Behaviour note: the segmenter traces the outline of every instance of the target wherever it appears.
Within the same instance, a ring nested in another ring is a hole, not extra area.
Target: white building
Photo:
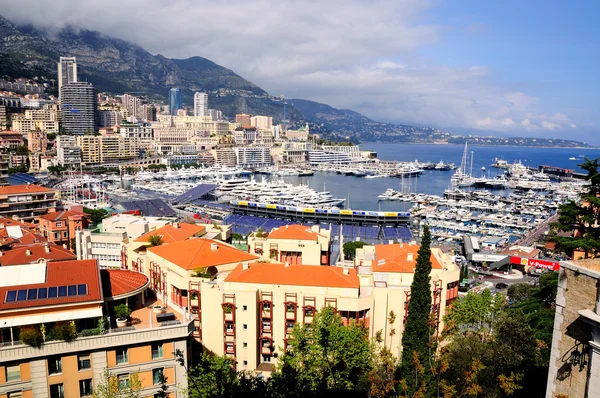
[[[361,152],[359,146],[355,145],[347,145],[349,146],[341,145],[338,145],[334,146],[322,146],[323,151],[332,152],[338,152],[348,154],[348,156],[354,159],[358,159],[361,158]]]
[[[75,57],[60,57],[58,65],[58,92],[60,93],[63,85],[70,83],[77,82],[77,63]]]
[[[121,125],[122,116],[121,112],[114,110],[98,110],[99,117],[99,121],[100,127],[112,127]]]
[[[76,231],[75,239],[77,259],[81,260],[96,259],[101,268],[120,268],[121,264],[122,242],[127,237],[126,233],[92,233],[92,231],[87,230],[83,231]]]
[[[194,116],[207,116],[209,115],[208,110],[208,94],[203,92],[196,92],[194,95]]]
[[[73,166],[78,167],[81,163],[81,148],[77,146],[75,136],[65,135],[60,135],[56,137],[56,143],[58,163],[62,166]]]
[[[310,165],[333,164],[349,164],[353,162],[353,158],[350,157],[347,153],[331,151],[324,151],[312,150],[308,152],[309,161]]]
[[[165,225],[170,224],[177,219],[170,217],[153,217],[139,216],[128,214],[118,214],[102,220],[102,231],[105,233],[126,233],[128,239],[134,239],[154,229],[157,229]]]
[[[273,124],[272,123],[272,117],[266,116],[262,116],[256,115],[258,116],[253,116],[250,118],[251,122],[251,126],[253,126],[260,130],[268,130],[272,129]]]
[[[272,160],[270,150],[270,148],[266,147],[237,147],[234,148],[236,156],[236,162],[238,166],[251,168],[267,166],[272,164]]]
[[[223,120],[223,118],[222,111],[211,109],[208,110],[208,115],[211,117],[212,121],[219,121]]]

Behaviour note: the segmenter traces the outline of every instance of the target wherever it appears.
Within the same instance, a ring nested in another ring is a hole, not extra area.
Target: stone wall
[[[546,398],[553,398],[562,395],[571,398],[587,397],[590,360],[589,359],[589,342],[592,338],[589,325],[583,320],[578,311],[588,309],[595,312],[598,295],[598,283],[600,276],[597,272],[576,266],[563,264],[560,271],[556,305],[556,312],[550,361],[548,384]],[[584,354],[583,359],[588,362],[582,365],[570,363],[575,350]]]

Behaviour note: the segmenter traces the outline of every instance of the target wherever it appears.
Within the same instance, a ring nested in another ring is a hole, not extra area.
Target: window
[[[92,379],[83,379],[85,380],[80,380],[79,384],[80,392],[80,396],[91,396],[92,394]]]
[[[56,227],[62,227],[62,222],[58,221],[57,223],[56,221]]]
[[[226,352],[233,352],[234,350],[234,346],[232,342],[226,342],[225,347],[226,348]]]
[[[152,346],[152,359],[164,358],[163,357],[163,344],[161,343],[153,343]]]
[[[19,365],[16,365],[12,366],[6,366],[6,381],[8,382],[13,381],[17,381],[21,379],[20,374],[20,367]]]
[[[247,348],[247,342],[244,342],[243,344],[243,348]]]
[[[161,380],[163,375],[163,368],[157,368],[159,369],[154,369],[152,370],[153,378],[153,384],[161,384]]]
[[[243,324],[243,329],[245,330],[249,329],[248,328],[247,324]]]
[[[123,374],[125,375],[119,375],[118,378],[118,382],[119,390],[124,390],[129,389],[130,383],[129,375],[127,374]]]
[[[232,331],[233,329],[233,324],[231,323],[226,323],[225,327],[227,331]]]
[[[247,311],[247,305],[243,305],[243,311]]]
[[[243,363],[244,366],[247,366],[248,365],[248,361],[246,360],[244,360]]]
[[[50,385],[50,398],[64,398],[64,387],[62,383],[60,384],[56,384]]]
[[[128,361],[128,351],[126,347],[118,347],[116,350],[116,360],[117,364],[127,363]]]
[[[91,365],[90,356],[88,355],[83,355],[78,357],[78,369],[80,370],[84,370],[91,369]]]
[[[269,355],[263,355],[262,358],[263,358],[263,362],[270,363],[271,361],[271,356]]]
[[[267,302],[266,302],[262,304],[263,311],[270,311],[271,307],[271,303]]]
[[[9,392],[8,394],[8,398],[22,398],[22,393],[21,391],[17,391],[15,392]]]
[[[271,325],[270,321],[263,321],[263,329],[268,330],[270,330],[271,326]]]
[[[286,330],[287,332],[291,332],[292,328],[293,330],[294,324],[293,322],[292,322],[286,322]]]
[[[60,357],[52,357],[48,359],[48,371],[49,375],[55,374],[62,373],[62,361]]]

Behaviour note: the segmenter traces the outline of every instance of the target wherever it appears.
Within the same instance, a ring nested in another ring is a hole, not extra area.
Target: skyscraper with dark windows
[[[59,94],[60,96],[60,91],[63,85],[70,83],[76,82],[78,81],[77,74],[77,63],[75,57],[60,57],[58,65],[58,84]]]
[[[67,134],[78,135],[96,132],[99,124],[97,111],[98,105],[97,91],[91,83],[83,82],[71,82],[63,85],[60,91],[62,126]]]
[[[177,115],[177,111],[182,108],[182,103],[181,90],[178,88],[172,88],[170,89],[169,98],[170,115]]]

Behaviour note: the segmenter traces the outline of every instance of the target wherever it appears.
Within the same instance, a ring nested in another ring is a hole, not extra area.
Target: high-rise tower
[[[68,134],[79,135],[95,132],[98,126],[98,117],[97,108],[98,102],[96,89],[90,83],[84,82],[73,82],[63,85],[60,92],[61,102],[61,106],[62,126]]]
[[[60,57],[60,60],[58,64],[58,84],[59,94],[60,96],[60,91],[63,85],[70,83],[77,82],[77,65],[75,57]]]
[[[171,88],[170,91],[169,95],[169,99],[170,115],[174,116],[177,115],[177,110],[182,109],[182,103],[181,90],[178,88]]]
[[[207,93],[200,92],[196,92],[194,96],[194,115],[197,116],[207,116],[208,114],[208,97]]]

